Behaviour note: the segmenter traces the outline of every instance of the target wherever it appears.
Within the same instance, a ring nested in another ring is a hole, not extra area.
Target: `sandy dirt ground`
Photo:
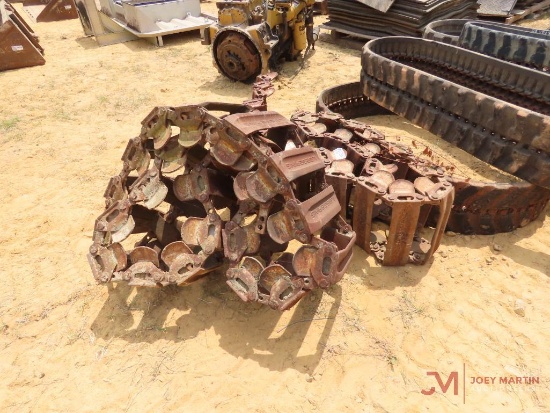
[[[178,105],[209,100],[239,102],[250,96],[251,86],[233,83],[220,76],[212,66],[209,47],[201,46],[197,32],[167,38],[163,49],[140,40],[101,48],[84,36],[78,20],[33,25],[46,51],[47,65],[0,73],[0,177],[2,202],[0,244],[0,412],[202,412],[206,411],[293,412],[548,412],[550,404],[550,306],[550,208],[534,222],[511,233],[488,236],[447,236],[429,265],[383,268],[356,246],[352,263],[342,282],[324,293],[317,291],[283,314],[258,305],[242,303],[225,285],[223,273],[215,273],[185,288],[138,289],[120,285],[96,285],[86,260],[94,219],[104,206],[102,195],[110,176],[120,172],[120,158],[128,140],[139,133],[141,120],[155,105]],[[323,88],[359,79],[359,52],[321,43],[307,61],[284,64],[269,106],[287,116],[297,109],[313,110],[316,97]],[[462,174],[483,179],[510,179],[409,123],[392,116],[369,119],[392,139],[422,141],[456,164]],[[500,384],[500,377],[534,377],[539,383]],[[439,372],[443,384],[455,377],[445,395],[430,372]],[[489,384],[471,383],[473,377],[489,377]],[[546,29],[549,18],[528,25]],[[420,392],[433,386],[436,392],[428,397]],[[524,305],[524,315],[515,312],[516,305]],[[213,11],[213,3],[202,6]]]

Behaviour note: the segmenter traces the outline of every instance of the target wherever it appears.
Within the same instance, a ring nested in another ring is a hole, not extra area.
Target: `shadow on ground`
[[[257,361],[261,366],[280,371],[291,368],[304,372],[311,372],[320,362],[324,348],[332,329],[341,301],[341,288],[335,285],[327,292],[333,297],[328,306],[320,307],[322,292],[318,290],[311,293],[297,304],[289,321],[281,323],[283,313],[255,303],[244,303],[225,285],[223,274],[215,273],[189,286],[183,287],[170,287],[159,289],[139,288],[133,296],[134,288],[123,284],[109,285],[109,296],[91,327],[96,337],[106,340],[118,338],[131,342],[154,342],[161,339],[177,342],[191,339],[212,328],[219,339],[219,346],[234,356]],[[308,339],[306,355],[298,355],[312,323],[322,330],[320,334],[315,334],[316,344]],[[136,325],[135,311],[143,316]],[[172,319],[177,313],[177,319]]]
[[[160,47],[168,48],[172,46],[182,45],[193,42],[200,42],[200,34],[198,29],[194,31],[182,32],[163,36],[163,46]],[[124,42],[119,42],[133,52],[139,52],[159,49],[154,43],[143,38],[136,39]],[[97,42],[93,36],[83,36],[75,39],[76,43],[85,50],[92,50],[101,47]],[[209,51],[205,45],[205,52]]]

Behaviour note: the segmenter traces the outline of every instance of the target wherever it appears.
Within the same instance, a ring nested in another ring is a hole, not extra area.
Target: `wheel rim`
[[[239,81],[245,81],[260,74],[261,70],[261,59],[258,51],[252,41],[242,34],[237,32],[228,32],[217,44],[215,52],[216,62],[222,73],[229,78]]]

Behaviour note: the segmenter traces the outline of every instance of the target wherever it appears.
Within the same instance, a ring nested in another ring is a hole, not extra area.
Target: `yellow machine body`
[[[218,21],[203,31],[203,44],[212,45],[212,51],[214,64],[222,74],[232,79],[240,81],[248,81],[260,74],[265,73],[282,58],[294,60],[305,50],[312,41],[308,36],[307,26],[313,26],[313,7],[316,0],[277,1],[271,0],[251,0],[247,1],[217,1],[218,15]]]

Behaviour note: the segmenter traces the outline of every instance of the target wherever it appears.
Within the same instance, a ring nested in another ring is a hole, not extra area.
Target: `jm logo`
[[[439,373],[434,371],[426,372],[427,376],[433,376],[437,382],[442,394],[446,394],[452,386],[454,396],[459,396],[459,375],[458,371],[451,372],[445,382]],[[466,395],[465,382],[466,373],[465,370],[465,362],[463,365],[463,403],[465,404]],[[428,396],[432,395],[437,391],[435,386],[427,390],[423,389],[421,391],[422,394]]]
[[[440,388],[442,393],[446,393],[450,386],[454,383],[453,390],[453,395],[458,395],[458,372],[455,371],[450,374],[448,378],[446,383],[444,385],[442,378],[438,372],[427,372],[427,376],[433,376],[435,377]],[[424,395],[432,395],[436,391],[435,387],[432,387],[428,390],[423,390],[420,392]]]

